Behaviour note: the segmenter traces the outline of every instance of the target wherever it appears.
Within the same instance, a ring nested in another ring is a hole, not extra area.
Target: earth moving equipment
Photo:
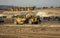
[[[54,16],[54,21],[60,21],[60,16],[56,16],[55,18]]]
[[[18,16],[14,19],[14,23],[17,24],[24,24],[26,20],[26,18],[24,17]]]
[[[19,15],[14,19],[14,23],[17,24],[22,24],[27,23],[32,24],[36,24],[40,22],[41,22],[40,17],[39,18],[36,16],[29,14],[31,13],[26,13],[28,14],[20,16]]]
[[[37,24],[41,22],[40,18],[33,16],[32,17],[28,19],[28,23],[31,24]]]
[[[0,23],[4,22],[6,17],[7,16],[0,16]]]

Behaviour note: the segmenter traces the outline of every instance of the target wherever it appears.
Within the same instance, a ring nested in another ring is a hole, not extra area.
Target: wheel
[[[32,20],[29,20],[29,24],[32,24]]]
[[[14,21],[14,24],[18,24],[18,22],[16,21]]]
[[[38,22],[34,22],[34,24],[38,24]]]
[[[23,22],[18,23],[21,25],[22,25],[25,23]]]

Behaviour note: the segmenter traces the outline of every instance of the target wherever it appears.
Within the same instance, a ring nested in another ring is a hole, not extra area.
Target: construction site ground
[[[53,23],[55,22],[44,22],[40,24],[26,24],[20,25],[16,25],[12,23],[0,23],[0,38],[60,38],[60,23],[58,22]]]
[[[60,22],[52,21],[48,21],[50,22],[43,22],[39,24],[26,24],[20,25],[16,25],[13,23],[8,23],[10,22],[4,23],[0,23],[0,38],[60,38]],[[37,11],[41,11],[46,12],[51,12],[56,13],[54,12],[60,13],[60,8],[55,8],[57,9],[42,9]],[[60,14],[59,13],[59,15],[60,15]]]

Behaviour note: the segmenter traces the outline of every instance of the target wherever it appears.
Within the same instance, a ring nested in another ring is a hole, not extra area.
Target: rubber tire
[[[14,21],[14,24],[18,24],[18,22],[16,21]]]
[[[32,21],[30,20],[27,22],[30,24],[32,24]]]

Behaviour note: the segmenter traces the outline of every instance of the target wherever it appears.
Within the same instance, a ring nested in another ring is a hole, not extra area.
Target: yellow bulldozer
[[[41,22],[40,17],[39,18],[36,16],[34,16],[29,13],[24,16],[19,16],[19,15],[14,19],[14,23],[17,24],[23,24],[27,23],[32,24],[36,24],[40,22]]]

